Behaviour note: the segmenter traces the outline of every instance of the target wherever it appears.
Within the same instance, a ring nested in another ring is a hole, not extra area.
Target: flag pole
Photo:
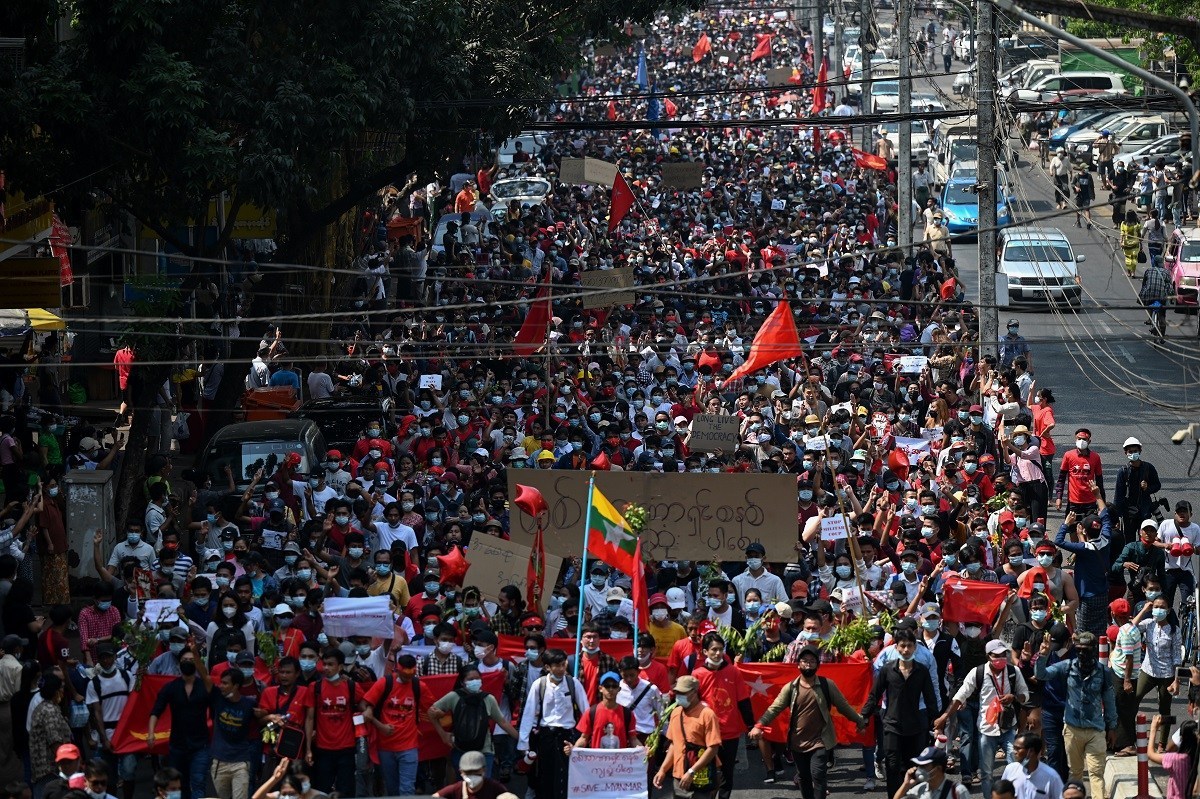
[[[585,517],[585,526],[583,540],[580,580],[580,604],[577,623],[573,677],[577,680],[580,672],[581,646],[581,639],[586,600],[588,548],[588,531],[593,504],[595,481],[595,471],[591,471],[589,479],[587,510]]]

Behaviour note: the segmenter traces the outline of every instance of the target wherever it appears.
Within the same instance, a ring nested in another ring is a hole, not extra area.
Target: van
[[[960,162],[975,161],[978,157],[978,119],[976,115],[939,119],[934,122],[930,145],[931,152],[933,156],[932,171],[935,185],[939,190],[944,185],[955,166]]]
[[[1006,99],[1015,91],[1028,88],[1042,77],[1060,72],[1060,67],[1057,61],[1046,59],[1033,59],[1009,70],[1000,77],[998,83],[999,89],[998,93],[1001,99]]]
[[[1032,102],[1053,100],[1060,94],[1067,92],[1101,92],[1113,94],[1127,94],[1122,76],[1113,72],[1078,72],[1046,75],[1027,88],[1016,91],[1014,95],[1018,100]]]
[[[214,485],[225,486],[229,480],[225,473],[227,467],[231,469],[237,490],[241,492],[249,486],[257,469],[264,466],[272,458],[279,464],[290,452],[300,455],[300,463],[293,473],[310,474],[323,461],[327,448],[324,436],[316,422],[311,419],[289,418],[289,419],[242,422],[225,426],[212,437],[197,458],[196,473],[211,475]]]

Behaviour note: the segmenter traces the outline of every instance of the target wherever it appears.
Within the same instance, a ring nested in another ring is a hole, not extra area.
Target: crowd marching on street
[[[980,346],[978,308],[967,302],[944,221],[929,198],[911,257],[899,249],[893,147],[885,140],[863,152],[848,121],[859,112],[812,61],[813,41],[781,12],[712,8],[656,24],[635,42],[595,56],[545,118],[566,124],[606,117],[603,129],[557,131],[492,163],[419,188],[384,191],[361,225],[365,243],[324,361],[297,358],[286,319],[240,324],[262,342],[249,365],[215,352],[166,385],[156,409],[122,406],[121,417],[154,412],[156,445],[124,529],[97,531],[87,552],[67,546],[64,480],[72,471],[114,469],[126,456],[97,429],[69,450],[23,416],[0,417],[0,468],[6,497],[0,543],[0,787],[12,799],[163,799],[429,795],[469,799],[567,799],[594,750],[609,750],[650,795],[726,799],[749,784],[738,759],[761,760],[762,782],[824,799],[832,772],[854,770],[864,793],[920,799],[1101,799],[1106,758],[1135,754],[1135,717],[1145,695],[1158,698],[1149,757],[1167,769],[1171,797],[1192,797],[1199,755],[1196,721],[1172,715],[1172,700],[1200,680],[1183,660],[1200,534],[1186,499],[1162,508],[1159,475],[1136,437],[1102,443],[1122,454],[1101,459],[1081,418],[1058,426],[1052,371],[1010,319],[999,341]],[[585,529],[555,532],[587,544],[549,551],[562,566],[519,584],[466,564],[488,541],[530,543],[513,490],[525,471],[701,478],[715,492],[732,474],[787,482],[785,547],[753,538],[703,557],[635,558],[615,544],[630,527],[598,489],[588,493]],[[195,437],[220,380],[244,381],[248,390],[290,387],[314,399],[375,402],[347,444],[233,468],[175,472],[173,405],[192,407]],[[698,414],[731,418],[736,445],[703,448],[691,435]],[[564,158],[616,164],[612,185],[564,180]],[[953,34],[931,21],[919,51],[951,65]],[[115,363],[128,399],[143,367],[132,343]],[[516,177],[549,192],[508,202],[492,188]],[[66,572],[78,557],[100,576],[73,598]],[[671,184],[667,166],[701,163],[694,186]],[[437,235],[388,237],[390,225],[409,217]],[[774,120],[823,114],[822,127],[777,125]],[[792,68],[787,86],[768,90],[768,71]],[[597,797],[624,795],[591,776]]]

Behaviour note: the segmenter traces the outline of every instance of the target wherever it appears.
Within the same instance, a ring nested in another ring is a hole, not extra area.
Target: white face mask
[[[669,610],[660,608],[658,608],[651,611],[651,616],[653,620],[660,622],[666,621],[669,617]]]
[[[484,778],[482,775],[463,775],[463,779],[469,790],[475,791],[482,785]]]

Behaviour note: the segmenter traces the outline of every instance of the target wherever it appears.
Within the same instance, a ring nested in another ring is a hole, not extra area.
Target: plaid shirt
[[[418,664],[418,670],[419,676],[441,675],[457,674],[465,662],[458,654],[451,654],[444,661],[439,659],[435,654],[431,653],[420,660]]]
[[[1146,304],[1155,301],[1164,301],[1170,296],[1172,289],[1170,277],[1164,268],[1152,266],[1146,269],[1142,279],[1142,284],[1139,294],[1139,299]]]
[[[77,621],[78,630],[82,648],[86,651],[90,649],[88,641],[92,639],[108,638],[112,636],[114,626],[120,623],[123,619],[121,612],[115,606],[111,606],[105,611],[100,611],[95,605],[89,605],[80,610]]]
[[[490,624],[492,631],[499,635],[518,635],[521,633],[519,620],[519,616],[501,611],[491,617]]]

